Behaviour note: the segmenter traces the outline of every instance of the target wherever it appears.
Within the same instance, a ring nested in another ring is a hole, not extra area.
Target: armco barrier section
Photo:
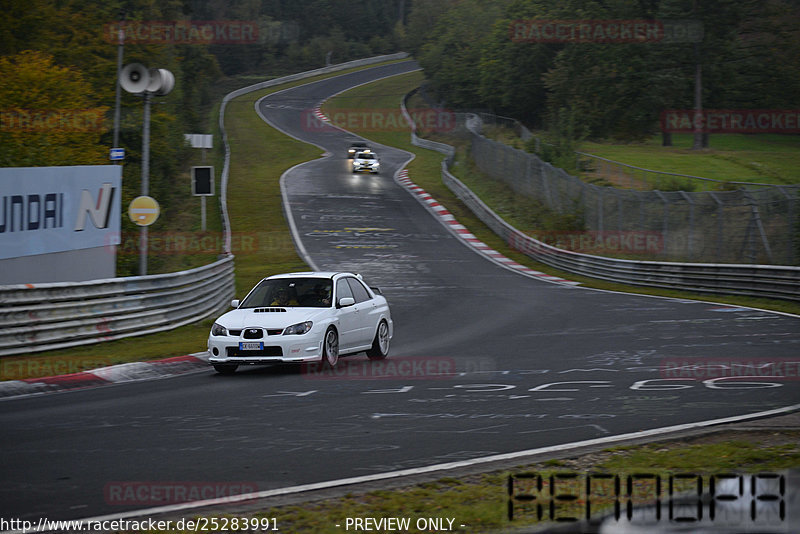
[[[24,284],[0,287],[0,356],[64,348],[152,333],[174,328],[197,321],[225,308],[233,296],[234,262],[232,255],[209,265],[186,271],[156,275],[126,277],[75,283]]]
[[[225,257],[209,265],[190,270],[166,274],[128,277],[72,283],[27,284],[0,286],[0,356],[46,351],[84,345],[173,329],[208,317],[227,308],[234,295],[234,259],[231,254],[231,238],[226,196],[230,154],[224,127],[225,105],[232,99],[250,92],[327,73],[408,57],[406,52],[358,60],[274,79],[233,91],[223,98],[220,113],[220,125],[225,151],[220,198],[223,224]]]
[[[410,116],[406,109],[406,101],[415,91],[406,94],[401,104],[402,110],[412,128],[411,141],[415,146],[435,150],[446,155],[441,171],[443,183],[491,229],[513,248],[542,263],[563,271],[588,277],[626,284],[686,290],[705,293],[742,295],[758,297],[800,301],[800,267],[790,266],[665,262],[626,260],[580,253],[557,248],[532,238],[507,223],[482,201],[465,185],[448,171],[448,166],[452,161],[454,150],[451,146],[419,138]],[[480,119],[467,117],[466,122]]]

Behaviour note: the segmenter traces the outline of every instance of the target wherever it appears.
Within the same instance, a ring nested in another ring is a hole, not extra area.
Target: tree
[[[108,129],[104,116],[109,107],[99,105],[91,98],[92,88],[80,71],[55,65],[52,55],[35,51],[26,51],[10,56],[0,57],[0,79],[5,80],[0,89],[0,166],[51,166],[107,163],[107,151],[100,143],[102,135]]]
[[[472,107],[479,106],[481,102],[480,93],[481,75],[480,71],[481,45],[491,30],[494,22],[499,18],[504,3],[500,0],[463,0],[438,17],[437,24],[432,33],[433,38],[424,45],[418,59],[434,89],[442,94],[447,100],[448,105],[456,107]]]

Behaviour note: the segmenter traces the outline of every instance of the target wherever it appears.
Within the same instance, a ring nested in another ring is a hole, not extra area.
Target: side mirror
[[[240,301],[239,299],[233,299],[230,304],[232,308],[238,308]]]
[[[340,299],[339,298],[338,307],[341,307],[339,308],[351,306],[355,304],[355,302],[354,298],[350,297],[344,297]]]

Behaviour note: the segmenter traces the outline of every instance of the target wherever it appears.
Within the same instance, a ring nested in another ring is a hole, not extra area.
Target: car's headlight
[[[221,325],[217,323],[214,323],[211,330],[211,335],[214,336],[227,336],[228,334],[227,329]]]
[[[300,323],[288,327],[284,330],[283,335],[301,335],[306,333],[310,331],[313,325],[313,321],[308,321]]]

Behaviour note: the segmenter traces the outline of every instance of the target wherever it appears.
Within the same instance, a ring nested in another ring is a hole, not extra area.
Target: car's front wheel
[[[380,360],[386,358],[389,352],[389,342],[390,342],[388,325],[384,319],[380,322],[374,339],[371,348],[366,351],[368,358],[372,360]]]
[[[234,373],[237,369],[239,365],[221,364],[214,364],[213,366],[216,372],[220,374],[226,375],[230,375]]]
[[[334,368],[338,362],[339,354],[339,345],[337,332],[333,327],[329,327],[324,337],[323,344],[322,367],[326,367]]]

